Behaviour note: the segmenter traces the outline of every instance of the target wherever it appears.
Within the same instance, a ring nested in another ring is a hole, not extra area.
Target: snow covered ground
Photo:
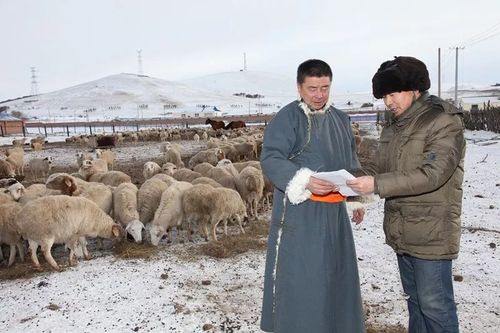
[[[258,332],[265,257],[264,251],[252,251],[228,259],[216,259],[191,253],[192,247],[184,244],[164,245],[153,260],[121,260],[108,253],[90,261],[81,261],[77,267],[67,268],[61,273],[49,272],[27,279],[0,281],[0,326],[2,332],[190,332]],[[454,284],[461,332],[497,333],[500,326],[500,306],[497,298],[500,293],[500,262],[497,248],[500,242],[499,210],[500,206],[500,135],[488,132],[467,132],[467,147],[462,221],[463,227],[460,257],[455,261],[453,271],[456,278]],[[362,292],[369,325],[375,327],[406,325],[407,318],[406,303],[400,284],[395,254],[385,243],[382,228],[383,202],[379,201],[368,207],[364,223],[358,226],[353,226],[357,250]],[[10,144],[13,138],[1,138],[0,144]]]

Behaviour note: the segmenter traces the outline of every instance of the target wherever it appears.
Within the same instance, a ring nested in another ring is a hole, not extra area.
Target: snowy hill
[[[223,114],[240,114],[273,113],[297,97],[297,93],[294,79],[270,73],[254,71],[238,71],[221,73],[175,82],[147,76],[123,73],[109,76],[93,81],[49,93],[15,99],[0,103],[0,107],[8,107],[8,113],[19,112],[24,116],[31,119],[56,121],[87,120],[104,120],[132,118],[154,118],[188,116],[212,116],[214,111],[219,111]],[[334,87],[331,92],[334,106],[343,110],[358,109],[365,104],[367,111],[385,109],[382,100],[375,100],[370,92],[339,94]],[[500,87],[465,86],[458,93],[459,98],[482,97],[479,103],[486,99],[497,100],[500,95]],[[453,90],[443,90],[443,98],[453,98]]]
[[[256,71],[238,71],[236,72],[227,72],[209,75],[182,81],[186,85],[227,95],[232,95],[236,93],[259,94],[268,97],[285,97],[289,99],[296,97],[296,86],[295,79],[275,74]]]
[[[177,82],[168,81],[156,78],[123,73],[106,77],[50,93],[27,97],[1,103],[0,106],[9,106],[9,112],[18,111],[27,117],[36,119],[65,120],[81,118],[100,120],[119,118],[151,118],[169,116],[175,114],[213,111],[214,107],[226,113],[250,113],[263,112],[262,107],[256,104],[265,103],[264,99],[248,98],[241,96],[235,96],[229,93],[211,91]],[[262,87],[266,87],[267,77],[254,77],[251,84],[255,87],[259,86],[259,82],[263,82]],[[240,80],[237,84],[244,90],[250,91],[244,88],[245,83]],[[229,80],[224,83],[231,86],[238,86]],[[261,95],[268,93],[264,90],[259,90]],[[273,100],[273,107],[276,100]]]

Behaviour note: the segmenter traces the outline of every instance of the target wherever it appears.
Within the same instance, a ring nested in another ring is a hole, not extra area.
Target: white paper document
[[[321,179],[326,180],[336,185],[340,188],[339,192],[345,196],[358,196],[360,195],[345,184],[347,180],[355,179],[355,177],[344,169],[340,170],[327,172],[319,172],[312,175],[314,177]]]

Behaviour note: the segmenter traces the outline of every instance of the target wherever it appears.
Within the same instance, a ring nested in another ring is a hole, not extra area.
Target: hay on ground
[[[256,221],[252,221],[246,229],[246,233],[242,234],[223,236],[220,237],[219,241],[211,241],[200,246],[200,254],[206,255],[211,257],[220,258],[225,258],[235,256],[239,254],[244,253],[250,250],[262,250],[266,249],[267,245],[266,239],[261,239],[268,236],[269,224],[266,220],[258,220]]]
[[[131,242],[127,240],[124,240],[114,245],[112,250],[115,257],[122,259],[150,259],[158,253],[158,248],[150,244],[144,243],[139,243]]]

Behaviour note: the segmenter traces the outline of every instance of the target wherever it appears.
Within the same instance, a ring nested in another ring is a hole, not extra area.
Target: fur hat
[[[374,98],[382,98],[383,96],[393,92],[410,91],[417,90],[421,92],[428,90],[430,87],[430,83],[429,74],[425,64],[416,58],[404,56],[398,56],[393,60],[387,61],[383,63],[375,74],[372,79],[372,87]]]

